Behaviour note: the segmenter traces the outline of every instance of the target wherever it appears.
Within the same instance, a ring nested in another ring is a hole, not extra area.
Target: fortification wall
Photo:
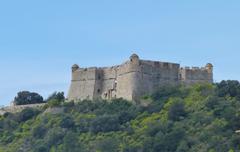
[[[116,78],[116,67],[111,67],[107,68],[100,68],[99,71],[99,80],[98,80],[96,85],[95,87],[96,97],[98,98],[107,99],[108,97],[109,96],[105,95],[110,89],[113,89],[113,85]]]
[[[84,99],[93,99],[95,84],[96,84],[96,80],[97,68],[79,68],[79,69],[73,72],[72,73],[72,80],[70,88],[68,95],[69,96],[69,100]]]
[[[135,78],[136,73],[140,72],[140,68],[138,67],[138,63],[134,61],[128,61],[119,67],[118,69],[117,83],[116,92],[117,90],[117,98],[121,97],[126,99],[129,100],[133,100],[133,94],[134,88],[136,83]]]
[[[81,99],[79,100],[87,99],[95,99],[99,98],[106,99],[118,98],[122,97],[129,100],[133,100],[133,91],[137,82],[136,83],[135,77],[136,79],[136,72],[141,72],[141,68],[138,61],[129,61],[122,64],[122,65],[110,67],[100,68],[78,68],[72,71],[72,80],[70,88],[68,95],[68,99],[71,100]]]
[[[152,61],[140,60],[139,63],[140,71],[135,74],[134,78],[134,82],[133,95],[135,100],[139,100],[140,97],[145,94],[149,94],[151,93],[159,87],[165,84],[173,83],[174,84],[178,83],[179,68],[180,66],[179,64],[164,62]]]
[[[72,82],[69,91],[68,98],[69,100],[84,99],[92,99],[103,98],[101,99],[123,98],[136,101],[143,95],[151,93],[156,89],[161,86],[167,84],[174,84],[183,83],[190,84],[202,82],[213,82],[213,66],[209,64],[202,68],[180,68],[180,65],[175,63],[164,62],[144,60],[140,60],[136,54],[133,54],[128,61],[120,65],[111,67],[97,68],[96,67],[90,68],[81,68],[77,65],[73,65],[72,70]]]
[[[201,83],[207,82],[209,83],[213,83],[213,74],[212,67],[208,67],[208,65],[204,66],[206,67],[200,67],[202,68],[197,67],[193,67],[191,68],[187,67],[183,68],[180,69],[180,78],[182,82],[186,84]]]

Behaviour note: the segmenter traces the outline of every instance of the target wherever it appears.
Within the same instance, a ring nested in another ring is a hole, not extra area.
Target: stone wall
[[[44,106],[45,104],[46,103],[43,103],[39,104],[35,104],[21,105],[14,105],[0,108],[0,115],[2,115],[7,112],[14,113],[20,112],[25,109],[28,108],[40,108]]]
[[[96,82],[96,74],[97,68],[93,67],[95,68],[80,68],[75,71],[72,72],[72,81],[70,89],[68,95],[69,96],[73,99],[92,99],[92,98],[94,94],[94,90]],[[82,93],[79,93],[80,92]]]
[[[182,82],[188,84],[196,83],[201,82],[213,82],[213,72],[212,74],[213,67],[211,64],[207,64],[204,68],[180,68],[180,65],[175,63],[162,62],[156,61],[142,60],[135,54],[133,54],[128,61],[118,66],[98,68],[97,67],[89,68],[81,68],[77,65],[73,65],[72,70],[72,80],[68,95],[68,99],[71,100],[96,99],[100,98],[102,99],[123,98],[136,101],[145,94],[148,94],[152,92],[157,88],[162,85],[171,83],[172,84],[176,84]]]
[[[213,83],[213,74],[212,67],[210,68],[208,67],[208,63],[205,67],[200,67],[202,68],[196,67],[191,67],[193,68],[188,67],[182,68],[180,70],[180,79],[183,83],[187,84],[191,84],[201,82],[206,82]]]
[[[179,70],[180,65],[178,64],[165,62],[151,61],[140,60],[140,63],[139,68],[140,66],[139,72],[136,73],[134,80],[134,99],[138,100],[142,95],[151,93],[159,87],[166,84],[178,84]]]

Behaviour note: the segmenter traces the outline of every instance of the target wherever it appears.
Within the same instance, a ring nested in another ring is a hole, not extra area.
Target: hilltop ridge
[[[84,100],[81,102],[68,102],[54,98],[48,101],[45,106],[39,109],[28,108],[15,114],[7,113],[0,117],[0,152],[96,152],[165,152],[194,152],[198,151],[223,152],[233,152],[240,149],[240,135],[238,131],[240,128],[240,119],[239,115],[240,103],[240,85],[238,81],[222,81],[221,83],[213,84],[197,84],[189,86],[174,86],[168,85],[160,88],[152,94],[144,97],[142,100],[148,104],[142,105],[137,105],[123,99],[115,99],[110,102],[106,100]],[[62,108],[59,112],[44,111],[50,108]]]

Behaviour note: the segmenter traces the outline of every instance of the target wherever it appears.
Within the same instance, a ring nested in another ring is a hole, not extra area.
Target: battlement
[[[69,100],[98,99],[96,98],[108,99],[117,98],[121,97],[127,99],[136,101],[144,94],[153,92],[157,88],[162,85],[171,83],[175,84],[182,83],[190,84],[202,82],[213,82],[213,68],[212,64],[208,63],[205,67],[180,67],[180,64],[175,63],[165,62],[146,60],[141,60],[138,55],[134,54],[133,53],[127,61],[122,64],[110,67],[98,67],[82,68],[75,64],[72,67],[72,82],[69,90],[68,97]]]
[[[213,81],[213,68],[212,64],[208,63],[205,67],[195,67],[189,68],[191,67],[180,68],[180,75],[179,79],[183,82],[187,84],[189,84],[201,82],[207,82],[212,83]]]
[[[181,67],[181,70],[185,70],[198,71],[199,70],[200,71],[204,71],[209,69],[206,67],[191,67],[185,66],[187,67]]]

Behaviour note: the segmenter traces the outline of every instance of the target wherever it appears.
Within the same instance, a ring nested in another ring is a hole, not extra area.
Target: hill
[[[7,113],[0,117],[0,152],[94,152],[194,152],[231,152],[240,150],[240,136],[237,132],[240,128],[240,85],[238,81],[222,81],[221,83],[215,84],[197,84],[193,86],[167,86],[160,88],[155,93],[143,97],[142,104],[134,104],[122,99],[116,99],[110,102],[106,101],[84,101],[76,103],[70,102],[65,102],[59,99],[51,99],[43,108],[37,109],[28,108],[18,113]]]

